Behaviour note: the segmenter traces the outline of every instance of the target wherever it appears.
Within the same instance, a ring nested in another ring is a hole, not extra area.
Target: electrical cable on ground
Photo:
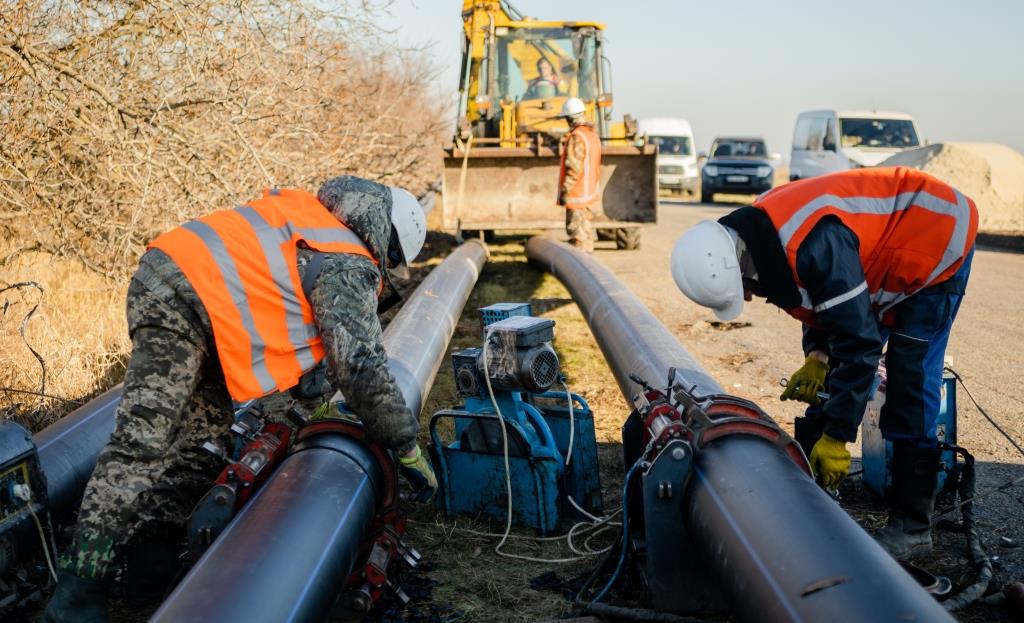
[[[974,397],[966,385],[962,377],[951,367],[947,366],[946,368],[957,380],[977,409],[994,428],[1007,439],[1012,446],[1024,457],[1024,448],[991,417],[987,412],[978,402]]]
[[[1010,480],[994,488],[979,494],[974,493],[974,487],[965,499],[962,495],[960,502],[940,512],[933,514],[933,520],[949,514],[967,505],[1000,492],[1024,482],[1024,475]],[[995,429],[1006,438],[1015,449],[1024,457],[1024,450],[1018,442],[998,424],[978,402],[967,387],[961,375],[950,366],[946,366],[946,370],[954,376],[966,393],[976,408]]]
[[[39,291],[40,299],[29,310],[20,322],[19,333],[25,345],[38,362],[41,368],[40,385],[38,391],[34,392],[13,389],[8,391],[34,395],[45,398],[55,398],[46,394],[47,369],[45,361],[41,354],[31,345],[26,334],[28,324],[38,308],[45,291],[41,285],[33,281],[25,281],[8,285],[0,289],[0,294],[12,290],[24,288],[33,288]],[[5,301],[2,312],[6,313],[9,304]]]
[[[602,590],[590,601],[591,605],[598,603],[610,590],[618,578],[624,565],[628,543],[628,500],[629,486],[632,480],[632,476],[641,464],[643,459],[638,459],[630,468],[626,475],[623,487],[622,506],[622,535],[620,543],[620,550],[619,559],[615,569],[612,575]]]
[[[504,466],[505,470],[507,505],[505,530],[501,535],[470,531],[469,532],[489,536],[501,537],[494,549],[495,553],[501,556],[520,560],[550,564],[558,564],[578,562],[608,552],[614,545],[604,549],[591,551],[576,549],[572,539],[578,524],[574,525],[567,535],[555,537],[517,537],[522,540],[543,541],[566,541],[571,551],[576,555],[571,557],[548,559],[505,552],[501,549],[508,540],[515,537],[511,533],[513,517],[512,489],[507,427],[494,393],[490,377],[490,340],[491,332],[489,331],[483,343],[482,356],[484,367],[484,378],[489,397],[498,419],[502,436]],[[598,518],[582,510],[570,496],[570,503],[594,521],[584,532],[596,529],[614,518],[618,511],[603,518]],[[569,402],[570,432],[574,429],[572,397],[567,385],[563,381]],[[570,437],[570,449],[567,453],[566,466],[571,458],[572,431]],[[625,518],[624,505],[622,511]]]

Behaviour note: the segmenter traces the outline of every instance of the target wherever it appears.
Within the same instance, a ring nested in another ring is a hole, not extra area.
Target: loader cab
[[[495,27],[493,37],[488,37],[487,53],[480,68],[475,97],[471,99],[467,117],[475,138],[499,138],[502,147],[521,146],[542,138],[545,142],[554,142],[569,129],[566,122],[559,117],[565,99],[577,96],[587,104],[589,116],[602,136],[607,136],[611,113],[611,97],[603,94],[608,82],[604,73],[600,28],[592,25],[579,26],[549,25],[535,22],[513,22],[514,25]]]

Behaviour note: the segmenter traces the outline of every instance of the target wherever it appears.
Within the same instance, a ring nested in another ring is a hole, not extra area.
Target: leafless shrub
[[[6,0],[0,20],[0,232],[24,247],[77,258],[96,271],[123,279],[146,242],[165,229],[191,217],[250,198],[269,185],[312,187],[327,176],[348,172],[419,188],[438,173],[428,171],[438,142],[438,109],[424,96],[430,70],[420,58],[391,49],[371,24],[380,6],[366,1],[321,3],[302,0],[158,0],[131,1]]]

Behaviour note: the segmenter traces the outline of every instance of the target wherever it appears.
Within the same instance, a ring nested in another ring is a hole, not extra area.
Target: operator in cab
[[[125,583],[136,582],[158,599],[177,573],[178,550],[189,513],[223,468],[223,460],[201,449],[207,439],[229,448],[234,404],[287,392],[296,399],[325,397],[338,389],[365,427],[369,438],[394,452],[419,501],[430,499],[437,484],[430,465],[416,441],[419,425],[389,369],[378,314],[390,270],[402,276],[422,248],[426,234],[425,215],[416,199],[408,191],[345,175],[323,183],[317,195],[299,189],[272,189],[247,204],[192,220],[156,238],[149,245],[127,289],[127,318],[132,347],[113,433],[86,488],[72,543],[61,557],[57,588],[42,618],[47,623],[98,623],[108,621],[107,594],[116,572],[124,564]],[[326,364],[326,388],[305,382]]]
[[[740,208],[715,221],[702,221],[679,238],[672,252],[671,269],[676,284],[689,299],[713,310],[722,322],[735,319],[752,296],[764,298],[803,323],[804,364],[792,375],[781,397],[813,405],[796,423],[796,437],[807,454],[820,485],[834,490],[849,471],[851,457],[846,445],[855,441],[884,349],[887,378],[886,401],[879,417],[882,436],[893,443],[892,504],[886,525],[875,534],[877,541],[898,560],[932,550],[931,526],[941,454],[937,436],[944,354],[969,279],[978,223],[976,204],[956,189],[927,174],[909,167],[855,169],[794,182],[760,195],[752,206]]]

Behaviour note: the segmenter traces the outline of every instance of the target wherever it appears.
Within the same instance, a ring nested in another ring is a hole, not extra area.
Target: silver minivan
[[[909,114],[894,112],[852,110],[848,111],[832,110],[814,110],[800,113],[797,118],[790,161],[790,181],[854,168],[875,166],[899,152],[919,147],[921,143],[913,118]]]

